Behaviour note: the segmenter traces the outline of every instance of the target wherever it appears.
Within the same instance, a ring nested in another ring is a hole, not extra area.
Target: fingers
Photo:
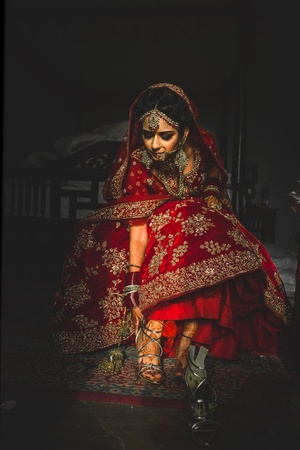
[[[132,321],[134,326],[135,332],[136,335],[139,331],[140,323],[144,318],[144,317],[140,309],[141,308],[134,308],[132,311]]]

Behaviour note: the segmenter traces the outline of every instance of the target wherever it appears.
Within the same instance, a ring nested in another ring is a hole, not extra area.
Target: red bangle
[[[138,292],[132,292],[125,295],[124,294],[123,300],[124,306],[125,306],[127,310],[129,310],[135,307],[138,307],[139,305],[139,296]]]
[[[220,185],[219,178],[210,176],[208,176],[207,178],[206,176],[205,182],[205,186],[214,186],[218,188],[220,187]]]
[[[135,285],[140,285],[140,272],[136,272],[138,271],[134,272],[127,272],[125,276],[124,282],[124,286]]]

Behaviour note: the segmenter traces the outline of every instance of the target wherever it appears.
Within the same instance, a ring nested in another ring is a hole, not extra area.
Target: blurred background
[[[295,189],[300,178],[298,137],[299,83],[298,79],[299,29],[293,3],[288,1],[277,5],[273,2],[258,0],[197,0],[156,0],[145,2],[129,0],[86,1],[51,1],[7,0],[5,4],[4,29],[4,77],[3,138],[3,170],[17,165],[34,152],[54,152],[54,143],[62,137],[91,131],[102,125],[127,121],[130,104],[143,89],[157,82],[168,82],[180,85],[199,107],[199,122],[215,134],[228,172],[235,175],[240,169],[248,187],[244,201],[276,210],[275,242],[295,251],[295,235],[299,227],[299,218],[293,213],[287,201],[287,194]]]

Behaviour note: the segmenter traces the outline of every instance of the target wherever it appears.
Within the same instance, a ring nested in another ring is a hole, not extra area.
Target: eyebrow
[[[166,131],[161,131],[157,133],[159,134],[174,134],[177,132],[174,130],[164,130]],[[154,132],[148,129],[143,128],[142,131],[145,132],[152,133]]]

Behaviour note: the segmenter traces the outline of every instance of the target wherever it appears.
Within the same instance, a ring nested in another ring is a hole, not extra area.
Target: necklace
[[[149,152],[144,148],[142,151],[141,159],[146,168],[156,175],[162,182],[165,188],[170,195],[180,198],[184,198],[185,190],[185,176],[183,172],[184,168],[188,165],[189,159],[181,146],[176,153],[170,154],[165,161],[154,161],[149,154]]]

